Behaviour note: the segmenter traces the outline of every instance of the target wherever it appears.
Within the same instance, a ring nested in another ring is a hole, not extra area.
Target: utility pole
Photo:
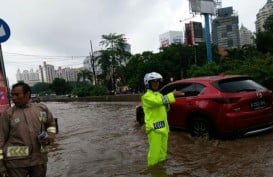
[[[95,86],[97,82],[95,68],[95,57],[93,51],[92,45],[92,41],[90,40],[91,53],[90,51],[89,55],[90,53],[90,61],[92,70],[93,72],[94,84]]]

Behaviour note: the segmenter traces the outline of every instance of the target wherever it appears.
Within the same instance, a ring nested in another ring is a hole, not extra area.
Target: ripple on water
[[[144,174],[146,167],[146,157],[148,149],[147,139],[144,132],[144,128],[138,125],[135,120],[135,106],[139,103],[135,102],[79,102],[63,103],[50,102],[46,103],[53,113],[55,117],[58,117],[60,132],[57,136],[57,144],[56,149],[49,154],[48,172],[48,177],[83,177],[81,176],[92,177],[98,176],[107,177],[130,177],[147,176],[155,175],[155,172]],[[169,138],[168,159],[161,169],[156,171],[157,175],[175,177],[189,176],[200,177],[213,176],[217,177],[258,176],[273,176],[273,132],[270,132],[256,136],[231,140],[208,140],[197,138],[193,138],[187,133],[180,131],[172,131]]]

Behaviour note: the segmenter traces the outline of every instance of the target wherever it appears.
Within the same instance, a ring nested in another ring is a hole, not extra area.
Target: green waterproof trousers
[[[154,165],[158,163],[159,162],[166,160],[167,153],[168,139],[168,133],[160,133],[155,131],[151,131],[148,135],[149,149],[147,159],[148,165],[149,167]]]

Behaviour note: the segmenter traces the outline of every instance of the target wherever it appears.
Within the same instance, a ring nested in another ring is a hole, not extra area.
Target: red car
[[[180,128],[185,129],[190,132],[192,136],[202,136],[215,137],[215,135],[226,134],[246,135],[265,131],[273,128],[273,115],[272,92],[256,82],[248,76],[234,75],[221,75],[217,76],[198,77],[180,80],[165,85],[160,91],[163,95],[172,91],[175,89],[183,91],[185,96],[176,98],[176,103],[171,104],[171,108],[168,114],[168,120],[171,128]],[[136,107],[136,119],[140,124],[144,124],[144,115],[141,105]]]

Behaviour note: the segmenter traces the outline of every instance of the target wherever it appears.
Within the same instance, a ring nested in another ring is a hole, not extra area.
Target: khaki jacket
[[[44,130],[48,132],[49,135],[51,133],[56,134],[56,127],[54,119],[51,112],[49,110],[44,104],[40,103],[33,103],[29,102],[25,108],[21,108],[14,106],[6,111],[0,119],[0,171],[5,169],[5,167],[12,168],[32,166],[34,165],[43,164],[47,162],[47,147],[40,144],[37,137],[41,130]]]

